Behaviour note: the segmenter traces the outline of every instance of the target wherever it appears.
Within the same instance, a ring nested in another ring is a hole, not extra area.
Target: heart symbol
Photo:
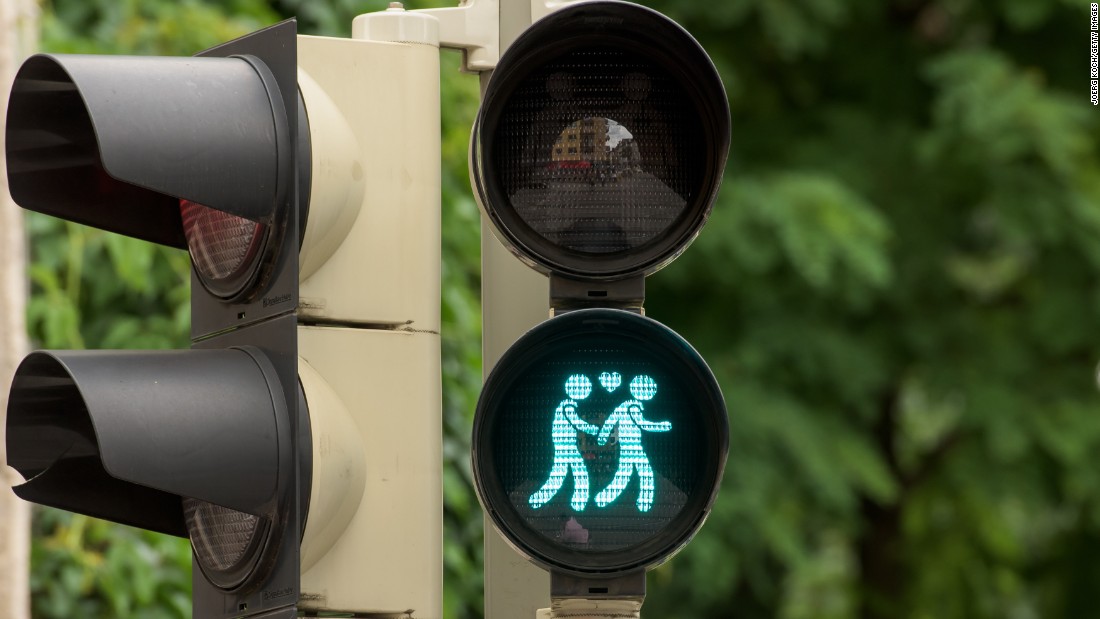
[[[613,392],[622,384],[622,378],[620,374],[616,372],[604,372],[599,376],[599,380],[602,386],[609,392]]]

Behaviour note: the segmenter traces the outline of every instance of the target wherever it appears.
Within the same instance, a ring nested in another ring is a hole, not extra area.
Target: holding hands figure
[[[570,503],[575,511],[582,511],[588,502],[589,494],[589,475],[578,446],[578,430],[594,436],[601,430],[580,418],[576,411],[577,401],[588,397],[592,389],[592,382],[585,376],[578,373],[567,378],[565,389],[569,397],[561,402],[555,411],[552,427],[552,437],[554,445],[554,459],[549,478],[541,488],[529,497],[529,503],[534,510],[540,508],[552,499],[560,489],[571,468],[574,480],[574,492]]]
[[[606,445],[614,428],[618,425],[619,459],[619,468],[609,485],[595,496],[595,502],[601,508],[614,501],[628,485],[636,468],[641,486],[637,500],[637,507],[642,513],[647,511],[653,506],[655,485],[653,472],[641,442],[642,431],[657,432],[668,432],[671,428],[671,421],[651,422],[643,418],[644,406],[642,402],[650,400],[656,395],[657,386],[655,381],[647,375],[638,375],[630,382],[630,391],[633,398],[616,407],[599,432],[597,441],[599,445]]]
[[[564,484],[565,479],[571,470],[575,487],[570,503],[575,511],[583,511],[589,499],[590,485],[589,473],[578,445],[579,431],[594,436],[600,446],[606,445],[613,431],[618,428],[619,462],[618,469],[610,484],[595,496],[597,506],[604,507],[616,500],[629,484],[636,469],[640,482],[640,489],[636,503],[639,511],[648,512],[654,503],[655,486],[654,473],[642,444],[642,432],[666,432],[671,430],[671,421],[654,422],[644,419],[644,402],[653,399],[657,390],[657,383],[649,375],[638,375],[630,383],[629,389],[632,397],[616,407],[601,428],[587,422],[577,414],[578,401],[588,398],[592,390],[592,381],[584,374],[573,374],[566,380],[565,389],[568,398],[561,401],[555,411],[551,430],[554,452],[554,458],[549,477],[542,487],[529,497],[529,505],[536,510],[552,500]],[[603,373],[599,381],[610,393],[620,385],[619,373]]]

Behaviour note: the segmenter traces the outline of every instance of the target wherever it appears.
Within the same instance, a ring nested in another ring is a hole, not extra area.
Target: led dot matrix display
[[[716,490],[726,456],[726,412],[718,386],[702,359],[682,338],[655,321],[620,310],[590,309],[567,313],[536,327],[510,349],[486,383],[475,421],[475,466],[482,498],[506,536],[526,554],[545,564],[587,573],[646,566],[661,561],[687,541],[701,523]]]

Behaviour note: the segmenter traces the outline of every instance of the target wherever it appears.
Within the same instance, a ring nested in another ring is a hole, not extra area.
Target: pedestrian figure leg
[[[655,484],[653,471],[647,458],[643,455],[636,465],[640,481],[640,489],[637,500],[637,507],[640,512],[647,512],[651,508],[654,500],[655,490]]]
[[[628,485],[633,474],[634,468],[634,462],[629,458],[625,458],[621,457],[619,467],[612,481],[601,491],[596,495],[595,500],[597,506],[603,507],[614,501]]]
[[[575,511],[583,511],[589,499],[589,474],[579,451],[571,457],[569,463],[573,472],[574,489],[571,504]]]
[[[555,460],[548,479],[540,489],[530,496],[529,503],[532,508],[538,509],[552,499],[562,486],[569,469],[568,463],[563,460]]]

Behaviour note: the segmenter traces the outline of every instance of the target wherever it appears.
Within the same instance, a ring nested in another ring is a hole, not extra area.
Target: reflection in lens
[[[256,560],[256,548],[262,541],[268,530],[266,521],[256,516],[209,503],[185,497],[183,503],[185,521],[195,556],[209,578],[216,584],[224,588],[235,586],[245,579]]]
[[[188,200],[180,199],[180,207],[182,224],[194,266],[207,286],[212,286],[214,294],[233,293],[237,291],[231,289],[234,281],[243,277],[254,268],[266,229],[264,225]]]
[[[518,214],[545,238],[575,251],[590,253],[609,253],[623,251],[641,244],[672,225],[687,203],[667,185],[647,170],[637,141],[629,130],[614,119],[602,117],[588,117],[569,124],[558,135],[552,146],[549,163],[533,170],[534,185],[517,190],[512,197]]]
[[[612,119],[599,117],[600,118],[587,118],[573,123],[564,129],[554,143],[549,170],[562,169],[593,170],[598,172],[592,180],[622,177],[625,173],[634,171],[641,172],[641,157],[632,134],[620,124]]]

